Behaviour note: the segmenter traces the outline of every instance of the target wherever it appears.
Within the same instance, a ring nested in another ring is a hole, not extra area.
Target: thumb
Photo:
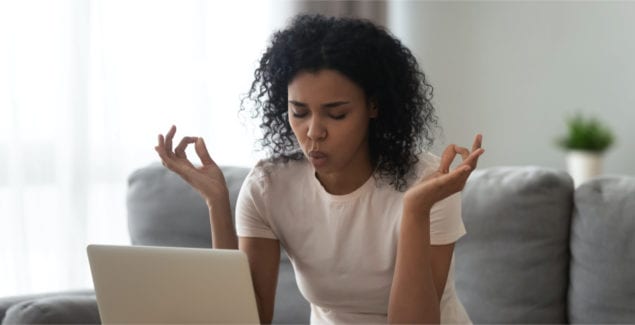
[[[216,164],[211,157],[205,145],[204,141],[202,137],[199,137],[196,142],[195,144],[195,148],[196,152],[200,159],[204,166],[205,165],[216,165]]]

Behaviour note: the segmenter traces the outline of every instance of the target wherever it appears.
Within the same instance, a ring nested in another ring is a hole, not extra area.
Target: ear
[[[378,108],[376,104],[375,100],[372,100],[371,99],[369,108],[370,118],[377,118],[378,116]]]

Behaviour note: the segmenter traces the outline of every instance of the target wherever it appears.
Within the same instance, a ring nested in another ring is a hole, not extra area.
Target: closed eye
[[[330,117],[333,119],[337,120],[341,120],[345,118],[347,114],[340,114],[342,115],[337,115],[335,116],[331,115]]]

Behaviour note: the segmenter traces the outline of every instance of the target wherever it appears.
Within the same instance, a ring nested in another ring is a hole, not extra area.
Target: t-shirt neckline
[[[357,198],[363,194],[369,191],[371,187],[375,184],[375,179],[374,174],[371,174],[367,180],[359,187],[350,193],[341,195],[337,195],[329,193],[320,182],[316,174],[316,170],[309,164],[307,164],[309,173],[310,181],[317,190],[319,195],[330,201],[337,202],[343,202],[352,200]]]

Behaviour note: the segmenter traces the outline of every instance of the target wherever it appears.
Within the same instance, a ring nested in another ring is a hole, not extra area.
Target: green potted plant
[[[567,151],[567,168],[573,179],[576,187],[590,178],[600,175],[602,171],[602,157],[604,152],[611,147],[615,139],[612,131],[597,119],[592,117],[586,118],[579,112],[567,119],[567,134],[557,139],[557,144]]]

